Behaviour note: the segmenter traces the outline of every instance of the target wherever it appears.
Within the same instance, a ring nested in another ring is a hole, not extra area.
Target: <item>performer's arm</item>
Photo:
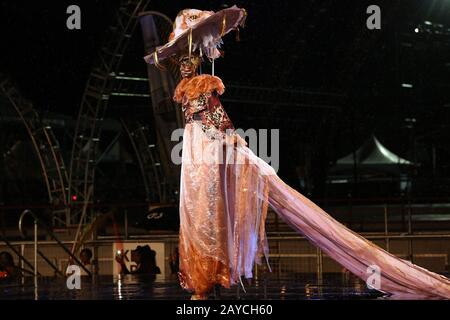
[[[130,271],[128,269],[124,260],[124,255],[117,255],[115,259],[120,264],[121,270],[120,269],[119,273],[124,274],[130,274]]]

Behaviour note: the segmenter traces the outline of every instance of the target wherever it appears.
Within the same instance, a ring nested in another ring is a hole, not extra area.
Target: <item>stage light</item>
[[[446,35],[450,35],[450,28],[447,27],[442,24],[438,23],[434,23],[430,21],[424,21],[424,22],[418,25],[417,26],[414,30],[415,33],[426,33],[431,34]]]

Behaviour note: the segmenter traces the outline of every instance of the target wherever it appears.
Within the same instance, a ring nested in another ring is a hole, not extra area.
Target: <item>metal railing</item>
[[[439,239],[445,241],[450,241],[450,233],[442,231],[438,233],[420,233],[411,229],[407,231],[391,232],[389,215],[391,207],[386,205],[377,208],[383,219],[378,222],[383,230],[379,232],[367,233],[360,233],[367,239],[373,241],[384,242],[384,247],[389,252],[392,246],[391,242],[403,240],[406,241],[401,253],[396,254],[405,257],[412,262],[414,258],[443,258],[448,268],[448,252],[441,253],[435,252],[433,257],[429,256],[428,252],[413,252],[412,242],[420,240],[431,240]],[[90,274],[73,254],[65,247],[75,242],[73,241],[59,241],[45,223],[38,218],[35,213],[25,209],[20,218],[19,227],[23,237],[25,237],[23,230],[23,220],[27,213],[32,215],[35,220],[35,238],[33,243],[36,245],[36,255],[39,254],[38,245],[51,245],[55,242],[86,271]],[[291,258],[302,258],[314,259],[312,272],[317,272],[319,283],[322,276],[324,265],[324,256],[319,248],[314,252],[304,253],[297,251],[298,247],[291,253],[283,252],[282,247],[271,251],[269,258],[274,259],[283,259],[289,262]],[[132,230],[128,230],[127,215],[123,215],[124,223],[122,232],[123,236],[119,237],[121,241],[149,240],[175,244],[178,240],[178,236],[176,233],[154,234],[134,234]],[[269,241],[280,241],[283,245],[288,241],[301,241],[306,239],[293,231],[284,231],[282,227],[272,231],[269,229],[267,234]],[[110,244],[118,239],[118,235],[97,235],[96,240],[86,241],[84,245]],[[37,241],[37,226],[43,227],[54,241]],[[11,247],[20,243],[15,241],[12,243],[0,237],[20,258],[21,254]],[[21,258],[31,269],[36,270],[25,258]],[[22,241],[19,245],[30,246],[30,241]],[[267,221],[267,223],[276,225],[275,221]],[[42,257],[47,261],[49,265],[52,265],[51,261]],[[53,264],[52,268],[56,271],[57,267]]]
[[[23,238],[26,239],[26,235],[23,228],[23,219],[27,214],[32,216],[34,220],[34,242],[33,240],[34,248],[34,275],[37,276],[38,274],[37,257],[38,253],[50,267],[58,274],[64,277],[65,275],[38,249],[39,242],[38,241],[38,227],[41,227],[64,251],[66,253],[86,272],[88,276],[91,276],[91,273],[67,247],[60,241],[46,224],[42,222],[42,220],[37,217],[37,215],[30,210],[24,210],[21,215],[19,219],[19,230]]]
[[[314,249],[301,245],[300,241],[307,241],[307,239],[297,234],[291,232],[280,235],[268,235],[269,243],[279,242],[271,250],[269,257],[270,264],[273,270],[272,274],[281,279],[284,274],[292,273],[292,270],[301,270],[293,272],[315,273],[317,277],[317,283],[320,284],[323,279],[323,275],[331,271],[325,271],[330,268],[329,259],[320,249]],[[450,242],[450,233],[440,234],[417,234],[413,235],[397,234],[393,234],[385,235],[380,233],[375,235],[362,234],[366,239],[373,240],[389,240],[393,241],[410,240],[432,240],[439,239]],[[163,242],[169,247],[177,247],[178,235],[153,235],[145,237],[130,236],[128,240],[123,239],[122,242],[150,241],[155,242]],[[439,258],[447,267],[449,262],[449,256],[447,252],[436,252],[432,253],[423,251],[414,253],[414,258],[430,258],[432,259]],[[112,245],[118,238],[102,237],[102,238],[85,242],[85,246],[103,246]],[[255,280],[259,279],[264,280],[267,275],[264,266],[256,266],[254,272]],[[10,242],[10,246],[31,246],[34,242],[28,240],[26,241],[14,241]],[[397,246],[396,256],[408,259],[410,258],[406,246],[400,253]],[[51,247],[55,245],[55,241],[47,240],[41,240],[38,247]],[[104,261],[110,261],[114,263],[113,257],[108,255],[104,255],[98,259]],[[72,240],[62,241],[63,245],[69,247],[75,242]],[[329,266],[324,269],[324,263]],[[290,252],[285,252],[288,248]]]
[[[25,269],[23,267],[18,269],[24,272],[36,275],[41,275],[35,271],[35,267],[25,258],[23,254],[21,254],[9,240],[2,234],[0,234],[0,241],[3,241],[9,249],[15,253],[24,264],[28,264],[27,265],[32,271]]]

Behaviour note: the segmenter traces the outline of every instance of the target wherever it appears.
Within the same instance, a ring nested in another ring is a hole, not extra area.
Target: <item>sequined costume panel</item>
[[[224,137],[228,130],[231,133],[234,129],[232,122],[221,104],[216,92],[215,91],[211,93],[202,93],[199,97],[190,100],[184,99],[182,107],[185,117],[186,124],[194,121],[194,117],[201,120],[202,125],[202,129],[207,136],[211,139],[219,139]]]

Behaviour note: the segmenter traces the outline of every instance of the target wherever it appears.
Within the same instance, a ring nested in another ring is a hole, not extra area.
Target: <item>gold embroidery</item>
[[[197,99],[183,99],[182,109],[185,115],[186,124],[194,121],[193,114],[200,114],[202,130],[211,140],[220,139],[224,139],[227,129],[235,129],[217,97],[208,92],[204,92]]]
[[[194,113],[205,110],[207,107],[208,100],[211,96],[211,94],[209,93],[203,93],[196,99],[192,99],[190,102],[191,109],[191,113]]]

